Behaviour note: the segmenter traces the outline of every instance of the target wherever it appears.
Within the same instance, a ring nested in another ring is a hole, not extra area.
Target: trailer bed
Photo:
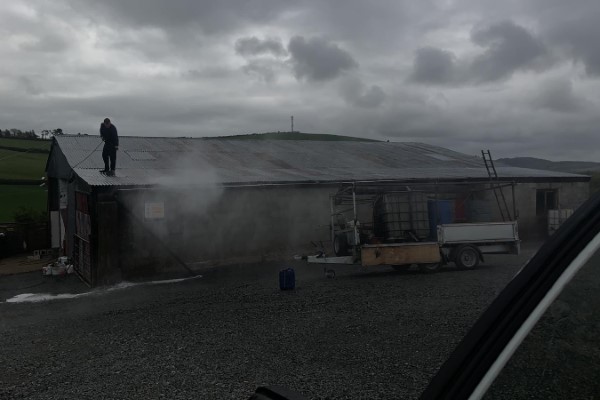
[[[387,244],[365,245],[361,246],[361,262],[362,266],[388,265],[430,264],[441,262],[440,248],[437,242],[412,242],[410,243],[399,243]]]
[[[471,243],[512,243],[519,242],[517,222],[513,221],[510,222],[480,223],[450,224],[439,225],[437,229],[438,235],[438,241],[441,246],[454,244]]]

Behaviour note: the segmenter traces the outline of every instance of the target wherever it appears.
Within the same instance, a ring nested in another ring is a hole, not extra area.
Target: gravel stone
[[[322,267],[295,262],[232,266],[203,271],[203,278],[171,284],[138,286],[112,291],[98,290],[92,295],[65,300],[18,304],[0,303],[0,398],[61,399],[247,399],[259,385],[281,385],[313,399],[393,399],[418,397],[439,367],[484,309],[534,252],[532,247],[520,256],[490,256],[477,270],[463,271],[448,267],[435,274],[424,274],[414,270],[397,272],[384,267],[366,271],[356,266],[337,266],[335,279],[325,279]],[[296,269],[297,290],[288,292],[279,291],[277,271],[290,266]],[[2,284],[0,296],[4,299],[15,294]]]

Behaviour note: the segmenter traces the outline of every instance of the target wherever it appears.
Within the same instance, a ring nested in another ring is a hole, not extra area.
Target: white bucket
[[[64,275],[66,274],[66,270],[65,266],[62,265],[52,266],[52,275],[57,276]]]

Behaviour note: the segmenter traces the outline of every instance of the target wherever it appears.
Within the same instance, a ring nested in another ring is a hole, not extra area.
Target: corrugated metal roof
[[[121,137],[117,161],[117,172],[115,177],[106,177],[98,171],[104,167],[101,155],[102,145],[98,136],[78,136],[65,135],[56,137],[56,141],[70,165],[80,177],[92,186],[107,185],[125,186],[148,185],[174,180],[183,184],[213,182],[235,184],[265,183],[339,182],[357,180],[462,179],[477,178],[486,178],[487,174],[481,158],[467,155],[439,147],[418,143],[261,140],[247,140],[170,138]],[[502,178],[575,178],[579,175],[499,166],[498,173]]]

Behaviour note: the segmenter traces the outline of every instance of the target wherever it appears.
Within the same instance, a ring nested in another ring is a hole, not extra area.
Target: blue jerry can
[[[280,289],[283,290],[294,290],[295,288],[295,272],[293,268],[286,268],[288,269],[281,270],[279,273],[279,281]]]

